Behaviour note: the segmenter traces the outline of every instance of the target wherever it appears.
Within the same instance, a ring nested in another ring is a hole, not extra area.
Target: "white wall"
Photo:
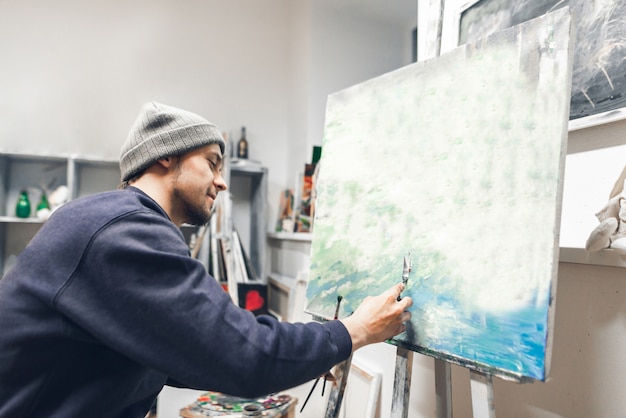
[[[402,25],[367,15],[359,14],[352,8],[341,8],[332,0],[315,0],[310,3],[309,18],[310,31],[305,38],[307,42],[303,49],[309,54],[305,59],[309,64],[305,70],[304,81],[306,88],[303,108],[306,113],[304,137],[297,140],[291,149],[292,163],[288,168],[288,172],[294,175],[303,169],[303,162],[310,162],[313,145],[322,145],[326,105],[328,95],[406,65],[410,63],[411,31],[416,23]]]
[[[276,215],[279,190],[294,185],[296,176],[311,157],[312,146],[322,144],[326,96],[331,93],[409,63],[411,25],[402,28],[386,20],[358,14],[355,7],[345,7],[351,1],[317,0],[228,0],[185,0],[178,2],[163,0],[126,2],[121,0],[82,2],[75,0],[48,2],[42,0],[0,1],[0,50],[3,54],[0,75],[0,152],[73,155],[114,160],[143,102],[154,100],[185,108],[206,117],[237,141],[242,124],[247,127],[251,159],[261,161],[269,170],[268,225],[272,225]]]
[[[181,107],[202,115],[238,139],[241,126],[247,126],[251,159],[259,160],[269,169],[270,203],[279,200],[274,191],[285,185],[289,121],[286,116],[290,103],[290,82],[292,74],[289,52],[290,37],[290,0],[266,0],[262,2],[245,0],[185,0],[178,2],[163,0],[141,0],[132,2],[117,0],[83,2],[76,0],[25,0],[0,2],[0,50],[3,56],[0,71],[0,152],[76,155],[87,157],[115,159],[130,127],[144,102],[154,100]]]

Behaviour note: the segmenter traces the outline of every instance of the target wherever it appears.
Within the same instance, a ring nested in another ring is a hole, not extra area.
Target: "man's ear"
[[[173,163],[173,157],[167,156],[169,157],[165,157],[156,161],[156,163],[161,165],[164,168],[168,169],[172,167]]]

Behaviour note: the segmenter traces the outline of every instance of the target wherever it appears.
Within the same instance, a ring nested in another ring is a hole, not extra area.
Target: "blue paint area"
[[[453,333],[444,341],[439,342],[419,341],[402,341],[421,346],[422,344],[432,350],[467,359],[477,363],[488,364],[494,368],[508,371],[540,380],[544,378],[544,348],[546,312],[541,309],[526,309],[516,312],[514,317],[489,314],[466,313],[461,312],[460,323],[467,325],[475,332]],[[412,321],[417,327],[421,319],[415,316]]]
[[[464,306],[463,300],[452,291],[447,293],[436,291],[436,284],[431,275],[429,279],[411,277],[408,286],[403,295],[413,298],[411,326],[412,333],[404,333],[394,339],[401,345],[407,345],[432,353],[438,358],[455,357],[473,363],[488,365],[491,369],[500,370],[507,374],[530,377],[539,380],[544,380],[545,360],[544,352],[548,314],[546,306],[528,307],[512,311],[491,313]],[[365,297],[385,290],[394,283],[381,280],[377,289],[370,284],[363,284],[370,275],[353,273],[338,281],[332,282],[318,278],[309,282],[307,293],[310,311],[323,312],[323,317],[332,318],[336,304],[327,302],[336,301],[337,292],[332,291],[340,286],[346,294],[342,307],[340,317],[346,316],[355,310]],[[432,314],[441,307],[445,307],[446,311],[454,312],[454,317]],[[430,334],[422,334],[421,329],[426,328],[437,328],[441,332],[435,337]]]

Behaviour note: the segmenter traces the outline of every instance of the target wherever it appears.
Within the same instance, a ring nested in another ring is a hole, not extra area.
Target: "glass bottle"
[[[248,157],[248,142],[246,138],[246,128],[242,126],[241,132],[241,136],[238,142],[237,147],[237,158],[243,159],[247,159]]]
[[[42,192],[40,201],[38,205],[37,206],[36,210],[39,211],[43,209],[49,209],[49,205],[46,193],[44,192]]]
[[[42,192],[40,200],[36,208],[36,214],[39,219],[43,220],[47,220],[47,219],[50,215],[50,206],[48,200],[46,192]]]
[[[16,206],[16,211],[15,213],[17,217],[22,218],[28,218],[31,213],[31,206],[27,191],[23,189],[20,193]]]

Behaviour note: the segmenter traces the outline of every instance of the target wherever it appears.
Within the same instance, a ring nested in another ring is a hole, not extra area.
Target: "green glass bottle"
[[[39,203],[37,206],[36,210],[39,211],[43,209],[49,209],[49,205],[46,193],[42,193],[41,196],[41,198]]]
[[[36,216],[41,220],[47,220],[49,217],[51,212],[46,192],[42,192],[40,200],[36,208]]]
[[[29,200],[27,191],[23,189],[20,193],[16,206],[16,216],[20,218],[28,218],[31,213],[31,205]]]

